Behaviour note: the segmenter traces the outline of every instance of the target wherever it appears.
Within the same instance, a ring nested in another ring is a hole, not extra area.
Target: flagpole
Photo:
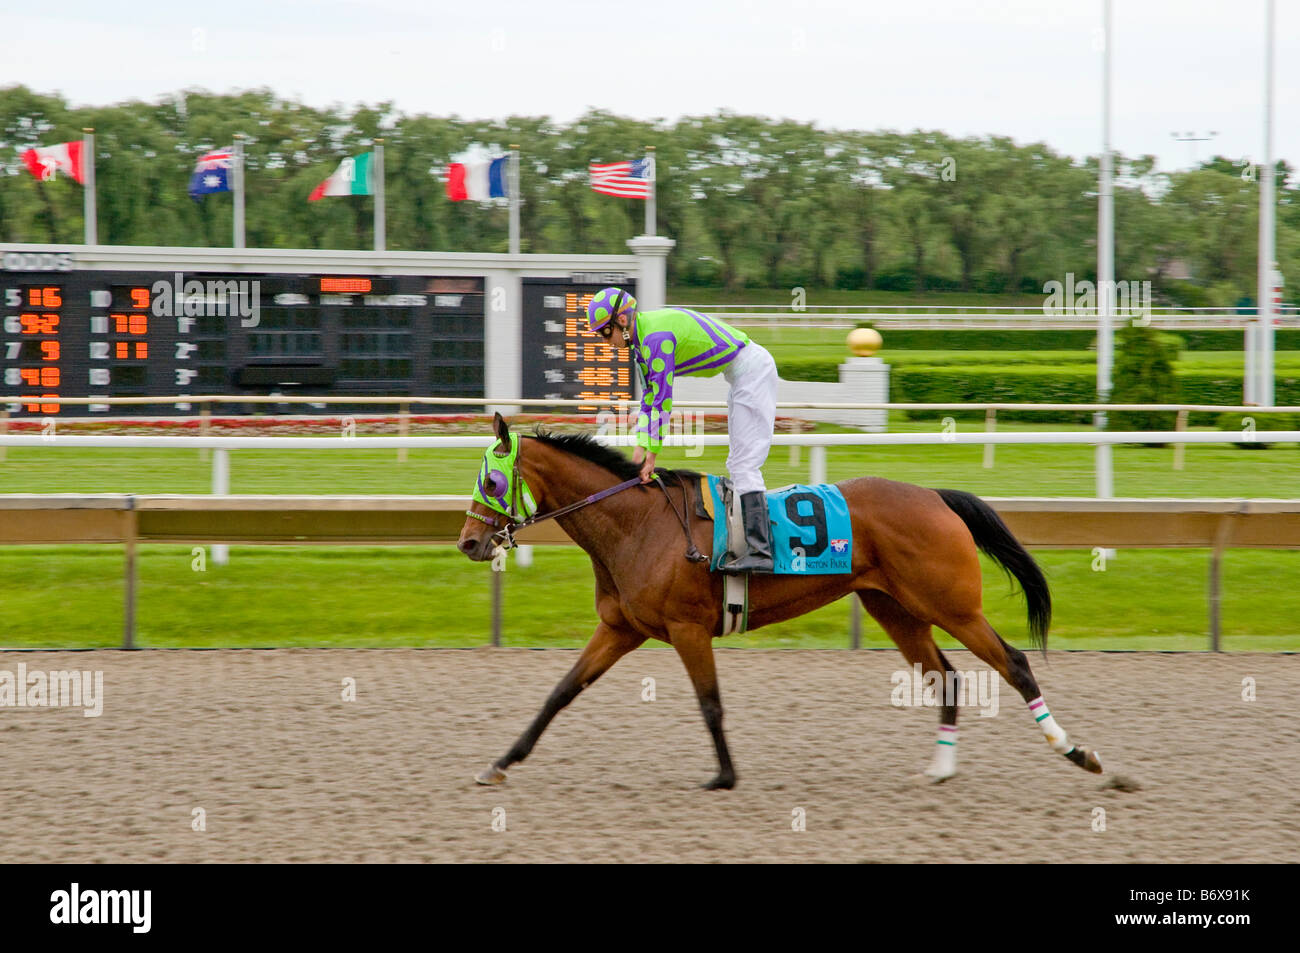
[[[374,197],[374,251],[384,251],[386,247],[385,196],[385,182],[383,152],[384,139],[377,137],[374,141],[374,167],[373,171]]]
[[[655,236],[657,168],[655,164],[655,147],[647,144],[646,149],[647,162],[650,167],[651,176],[649,186],[649,194],[647,199],[645,221],[645,235],[650,236]]]
[[[237,249],[245,248],[245,215],[243,135],[236,133],[234,137],[233,152],[233,166],[232,171],[234,175],[233,202],[233,247]]]
[[[1266,7],[1264,119],[1264,152],[1259,189],[1257,273],[1257,327],[1254,354],[1247,353],[1247,361],[1254,363],[1254,402],[1260,406],[1272,406],[1274,402],[1274,352],[1273,274],[1275,251],[1275,175],[1272,132],[1274,88],[1275,6],[1274,0],[1267,0]]]
[[[509,188],[509,253],[513,255],[520,255],[520,145],[511,143],[510,147],[509,174],[508,180]]]
[[[1111,115],[1112,9],[1111,0],[1103,0],[1103,10],[1102,149],[1099,165],[1099,198],[1097,248],[1098,322],[1097,345],[1097,390],[1099,403],[1109,403],[1113,384],[1112,378],[1114,345],[1113,340],[1114,276],[1113,161],[1111,147]],[[1096,473],[1096,496],[1109,499],[1113,494],[1112,455],[1110,445],[1099,444],[1095,449]],[[1097,430],[1108,430],[1108,418],[1104,412],[1094,414],[1094,424]]]
[[[84,241],[86,245],[97,245],[97,223],[94,136],[94,128],[83,128],[83,143],[82,158],[84,185]]]

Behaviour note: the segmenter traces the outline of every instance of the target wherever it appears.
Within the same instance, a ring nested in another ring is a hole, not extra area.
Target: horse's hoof
[[[506,773],[493,764],[489,766],[477,774],[475,778],[476,783],[483,785],[499,785],[506,781]]]
[[[734,788],[736,779],[734,775],[725,775],[721,774],[701,786],[706,790],[729,790]]]
[[[1088,771],[1095,774],[1103,774],[1103,769],[1096,751],[1082,746],[1077,746],[1065,755],[1071,762]]]
[[[954,768],[949,770],[931,767],[924,772],[924,776],[930,783],[939,784],[955,776],[957,772]]]

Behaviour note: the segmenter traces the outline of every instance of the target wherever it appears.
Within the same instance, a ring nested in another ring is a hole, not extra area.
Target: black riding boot
[[[754,491],[742,495],[740,499],[744,538],[744,549],[735,560],[722,566],[722,571],[731,573],[752,572],[773,573],[773,560],[771,546],[771,531],[765,495],[762,491]]]

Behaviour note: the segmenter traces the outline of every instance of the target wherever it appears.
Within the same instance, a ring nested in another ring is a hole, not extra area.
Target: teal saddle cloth
[[[767,492],[766,499],[771,527],[774,572],[778,574],[837,574],[851,572],[852,534],[848,506],[841,491],[833,484],[805,485],[796,484]],[[709,569],[717,571],[727,550],[727,525],[723,478],[708,474],[707,479],[714,517],[713,548]]]

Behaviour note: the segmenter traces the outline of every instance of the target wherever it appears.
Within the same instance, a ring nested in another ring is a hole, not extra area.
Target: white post
[[[651,310],[663,307],[666,302],[666,257],[675,245],[675,241],[666,237],[638,236],[627,241],[627,245],[638,258],[639,274],[635,298],[636,296],[640,310]]]
[[[486,406],[483,412],[489,415],[498,412],[507,417],[520,413],[520,406],[509,402],[510,398],[519,398],[522,394],[522,274],[518,270],[490,269],[485,280],[484,310],[485,328],[484,351],[494,357],[485,363],[484,374],[485,397],[489,399],[501,399],[501,403]]]
[[[230,483],[229,450],[222,448],[216,448],[213,453],[212,486],[212,495],[228,495]],[[226,565],[228,561],[228,546],[224,544],[213,544],[212,549],[212,560],[215,565]]]
[[[1255,402],[1261,406],[1272,406],[1274,402],[1274,332],[1273,275],[1275,251],[1275,177],[1273,151],[1272,122],[1273,117],[1275,0],[1266,0],[1264,151],[1259,190],[1259,228],[1257,269],[1258,299],[1258,329],[1256,337]]]
[[[509,254],[514,255],[520,254],[520,156],[518,144],[511,144],[507,178],[509,214]]]
[[[827,466],[827,451],[825,445],[815,445],[810,448],[810,461],[809,484],[814,486],[826,482]]]
[[[533,565],[534,555],[534,546],[530,544],[519,544],[516,548],[516,565],[521,568],[529,568]]]
[[[245,209],[243,136],[235,133],[233,145],[232,167],[231,171],[234,177],[233,188],[233,248],[240,249],[245,248]]]
[[[1243,404],[1249,406],[1258,406],[1258,382],[1257,367],[1258,333],[1259,324],[1257,316],[1249,319],[1246,323],[1244,331],[1244,348],[1245,354],[1243,388]]]
[[[83,128],[83,149],[82,153],[84,205],[84,244],[89,245],[97,245],[97,222],[94,134],[94,128]]]
[[[983,468],[988,469],[994,468],[995,462],[995,446],[992,442],[984,445],[983,464]],[[986,433],[992,433],[996,432],[996,409],[986,409],[985,426]]]
[[[384,251],[386,247],[385,190],[384,160],[383,153],[383,138],[376,138],[374,142],[374,155],[372,173],[372,182],[374,189],[374,251]]]
[[[1103,145],[1100,162],[1097,275],[1098,279],[1097,389],[1099,402],[1108,403],[1112,389],[1114,278],[1113,247],[1113,159],[1111,149],[1111,63],[1112,17],[1111,0],[1104,0],[1103,9],[1104,24],[1102,130]],[[1114,495],[1110,444],[1099,444],[1096,448],[1096,476],[1098,498],[1108,498]],[[1093,417],[1097,430],[1106,430],[1108,422],[1106,412],[1099,412]]]

